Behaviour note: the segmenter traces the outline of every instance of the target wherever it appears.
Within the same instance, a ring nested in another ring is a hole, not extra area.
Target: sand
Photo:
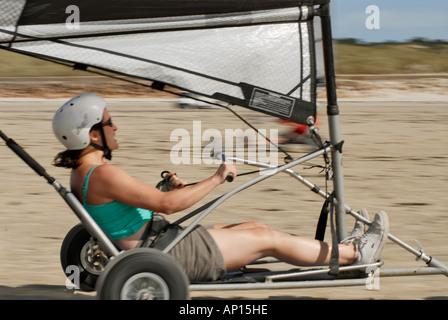
[[[354,209],[366,208],[372,217],[377,210],[386,210],[390,219],[390,233],[416,248],[415,238],[420,242],[426,253],[448,265],[448,219],[446,189],[448,182],[448,130],[448,99],[446,79],[433,86],[428,85],[417,88],[406,87],[403,81],[377,82],[377,87],[358,85],[354,90],[351,86],[340,87],[340,120],[342,137],[344,141],[343,158],[346,203]],[[193,121],[201,121],[200,134],[209,129],[238,129],[247,130],[247,126],[227,111],[219,109],[180,109],[173,102],[172,97],[143,94],[132,96],[131,92],[116,94],[111,89],[108,93],[90,85],[80,86],[54,96],[49,95],[50,87],[44,87],[41,95],[34,89],[22,95],[18,89],[4,90],[0,102],[0,129],[22,146],[63,185],[68,187],[69,171],[51,166],[54,155],[62,149],[51,132],[51,121],[54,111],[69,97],[88,87],[108,98],[110,112],[119,129],[117,136],[121,148],[114,153],[113,163],[145,182],[155,186],[162,170],[172,170],[189,182],[208,177],[216,170],[218,164],[195,163],[174,165],[169,153],[177,142],[169,139],[176,128],[188,132],[193,140]],[[66,232],[79,221],[51,186],[38,176],[2,143],[0,143],[0,270],[0,299],[95,299],[95,295],[67,289],[59,258],[60,246]],[[303,185],[285,175],[277,175],[231,198],[205,219],[204,223],[219,223],[257,220],[283,231],[313,237],[322,199],[306,189]],[[369,290],[365,287],[243,291],[191,292],[192,299],[238,298],[248,299],[448,299],[448,278],[443,275],[381,278],[379,290]],[[426,266],[407,251],[388,241],[382,256],[387,268],[415,266]],[[269,117],[240,108],[235,109],[260,129],[286,131],[286,127]],[[299,165],[295,170],[321,187],[326,185],[320,169]],[[216,189],[205,201],[225,192],[253,177],[243,176]],[[325,113],[325,102],[321,99],[319,103],[319,129],[325,140],[329,137]],[[286,146],[287,150],[295,157],[309,151],[304,146]],[[247,172],[254,168],[237,164],[238,172]],[[354,220],[347,216],[347,228],[351,228]],[[198,153],[208,143],[203,141]],[[321,158],[312,161],[322,165]]]

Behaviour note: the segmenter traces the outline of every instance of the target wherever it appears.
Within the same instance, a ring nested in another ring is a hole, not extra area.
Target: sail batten
[[[233,13],[299,7],[311,1],[304,0],[230,0],[223,1],[209,0],[191,0],[187,1],[171,0],[127,0],[121,1],[99,0],[61,0],[55,1],[27,0],[21,16],[20,21],[20,25],[53,24],[64,23],[67,16],[66,12],[68,7],[73,5],[79,8],[82,15],[82,20],[86,22],[140,19],[151,18],[180,17],[185,16],[202,15],[206,17],[211,15],[218,14]]]

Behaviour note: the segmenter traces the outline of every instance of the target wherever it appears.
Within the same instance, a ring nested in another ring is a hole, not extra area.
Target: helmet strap
[[[104,155],[107,160],[111,160],[112,156],[111,151],[108,147],[106,141],[104,131],[102,125],[99,130],[100,130],[101,135],[103,144],[103,146],[101,146],[95,143],[91,142],[90,141],[90,145],[104,152]]]

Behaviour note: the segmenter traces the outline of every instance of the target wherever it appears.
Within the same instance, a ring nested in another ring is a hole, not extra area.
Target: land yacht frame
[[[277,166],[242,158],[227,156],[228,160],[270,170],[270,174],[260,175],[233,188],[233,189],[188,215],[193,221],[163,249],[138,248],[126,251],[121,250],[96,223],[73,194],[65,188],[12,139],[0,130],[0,136],[12,150],[36,172],[52,185],[81,222],[69,232],[64,240],[61,250],[61,262],[64,269],[71,264],[77,265],[82,269],[81,280],[81,288],[88,290],[96,290],[99,298],[106,299],[184,299],[189,297],[189,292],[193,290],[240,290],[302,288],[372,285],[381,269],[381,277],[396,276],[432,275],[437,274],[448,276],[448,267],[433,257],[425,253],[421,247],[417,249],[391,234],[387,235],[389,239],[427,265],[404,268],[380,269],[382,261],[367,265],[347,266],[341,267],[332,265],[321,267],[281,270],[259,269],[260,264],[276,262],[271,260],[256,262],[255,267],[228,273],[223,279],[209,283],[189,283],[179,266],[166,254],[197,225],[220,205],[236,194],[278,174],[285,174],[296,180],[325,201],[331,209],[332,221],[332,241],[339,242],[346,237],[346,216],[350,215],[366,224],[371,223],[345,203],[342,157],[343,140],[341,136],[336,84],[330,11],[330,0],[303,0],[298,2],[307,8],[307,19],[319,18],[322,35],[322,50],[329,133],[329,141],[324,143],[314,127],[314,117],[308,117],[306,121],[317,145],[317,149],[296,159],[292,159],[283,165]],[[317,157],[326,157],[332,174],[333,192],[324,191],[292,169],[297,166]],[[212,156],[220,158],[223,154],[216,154]]]

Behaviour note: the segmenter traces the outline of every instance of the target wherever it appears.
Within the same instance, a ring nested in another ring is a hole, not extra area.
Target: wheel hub
[[[154,273],[145,272],[136,274],[127,280],[123,286],[121,293],[121,300],[169,300],[169,289],[164,279],[158,275]]]
[[[84,269],[90,273],[95,275],[99,275],[104,269],[104,268],[109,261],[108,257],[104,253],[99,247],[97,243],[91,240],[85,244],[80,253],[81,257],[80,261]]]

